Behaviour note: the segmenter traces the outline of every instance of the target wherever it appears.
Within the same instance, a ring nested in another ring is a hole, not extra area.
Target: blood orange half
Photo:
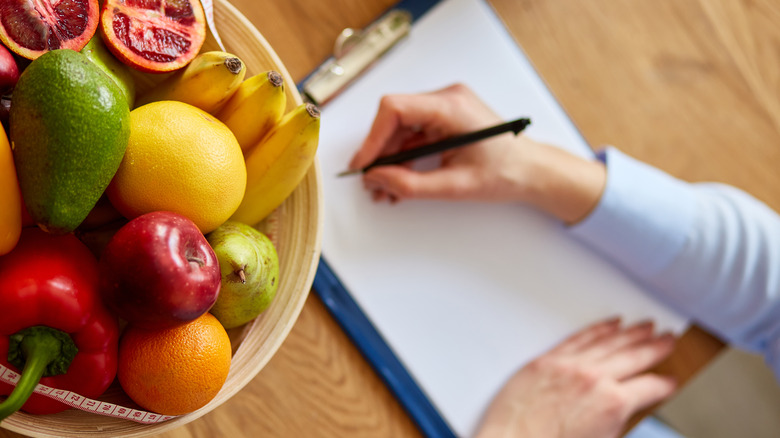
[[[101,13],[101,31],[107,47],[123,62],[141,71],[156,73],[168,72],[181,68],[192,60],[201,49],[206,35],[206,21],[203,8],[199,0],[106,0]]]
[[[0,0],[0,40],[12,51],[25,58],[33,59],[50,50],[63,49],[81,50],[96,32],[99,19],[99,9],[98,0]]]

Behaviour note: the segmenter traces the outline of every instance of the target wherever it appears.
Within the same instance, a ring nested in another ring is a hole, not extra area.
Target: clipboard
[[[434,6],[440,0],[403,0],[363,30],[344,28],[334,43],[333,56],[322,63],[320,67],[302,80],[298,87],[303,98],[319,106],[324,106],[385,55],[390,50],[400,41],[408,36],[412,24]]]
[[[357,68],[343,56],[355,52],[357,45],[339,51],[299,84],[302,94],[324,106],[320,149],[326,209],[322,256],[312,288],[426,437],[446,437],[473,434],[476,420],[505,379],[530,356],[534,357],[574,330],[603,317],[621,313],[626,321],[653,317],[661,328],[681,333],[688,322],[644,295],[639,285],[566,234],[559,224],[526,207],[507,205],[485,207],[434,201],[402,203],[394,207],[372,205],[357,179],[335,181],[328,178],[342,170],[368,130],[378,101],[377,89],[397,78],[394,62],[411,68],[415,86],[395,82],[393,92],[429,91],[461,79],[460,70],[469,70],[468,56],[484,63],[492,78],[475,89],[506,120],[528,115],[535,121],[527,135],[544,142],[563,145],[576,155],[593,156],[592,151],[484,0],[403,1],[367,29],[360,41],[372,41],[370,31],[389,28],[393,41],[368,44],[376,57],[361,55]],[[468,244],[497,244],[496,251],[482,252],[486,274],[468,272],[471,265],[458,256],[459,246],[447,240],[445,227],[459,233],[483,222],[489,226],[463,237]],[[422,229],[444,248],[417,247],[407,259],[402,240],[376,234],[406,235]],[[451,38],[464,49],[452,61],[452,66],[426,65],[429,55],[413,50],[421,44],[441,55]],[[544,332],[521,338],[520,352],[501,350],[519,339],[501,331],[505,321],[510,332],[539,326]],[[491,357],[474,359],[479,364],[457,363],[465,356],[452,353],[459,348],[480,350],[477,354]],[[391,271],[411,275],[415,284],[408,288],[387,275]],[[399,26],[395,17],[393,10],[408,7],[409,27]],[[459,19],[458,36],[431,28]],[[486,322],[463,330],[460,316]],[[583,296],[556,295],[555,290],[580,289]],[[315,78],[324,74],[329,82],[320,95]],[[463,71],[467,84],[480,72]],[[526,101],[507,101],[507,94],[522,96]],[[447,379],[460,372],[465,376],[461,381]],[[414,303],[414,307],[399,306],[395,300]],[[334,216],[330,206],[345,207]],[[431,219],[432,223],[414,223],[419,218]],[[343,67],[360,69],[344,75]],[[481,50],[480,43],[491,45],[491,50]],[[337,49],[349,40],[341,37]],[[387,283],[396,285],[397,290],[388,290]],[[474,299],[472,291],[479,291],[479,300]],[[328,130],[335,123],[338,134]],[[526,272],[539,279],[522,277]],[[463,339],[448,338],[450,332]],[[458,278],[455,285],[447,277]]]

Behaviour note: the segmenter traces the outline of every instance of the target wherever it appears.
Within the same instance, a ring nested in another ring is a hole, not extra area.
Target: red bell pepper
[[[102,394],[113,381],[116,374],[119,330],[118,320],[104,308],[98,290],[98,274],[97,261],[91,252],[73,235],[54,236],[35,228],[25,228],[16,247],[0,259],[0,363],[22,375],[16,387],[0,382],[0,395],[12,394],[0,405],[0,421],[20,408],[28,413],[47,414],[66,410],[68,406],[48,397],[36,394],[30,395],[38,382],[51,387],[75,392],[89,398],[95,398]]]

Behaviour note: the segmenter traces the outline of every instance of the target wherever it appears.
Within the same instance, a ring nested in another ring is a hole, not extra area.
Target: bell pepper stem
[[[20,409],[32,394],[36,386],[46,371],[50,364],[62,356],[63,345],[62,338],[54,335],[46,330],[40,330],[33,333],[25,335],[18,345],[25,357],[25,364],[20,378],[17,385],[7,399],[0,404],[0,422]]]

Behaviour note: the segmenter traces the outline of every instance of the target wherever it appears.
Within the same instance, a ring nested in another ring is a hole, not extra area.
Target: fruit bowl
[[[302,308],[310,290],[319,258],[321,235],[321,198],[319,166],[316,160],[307,175],[288,199],[257,227],[271,238],[277,249],[280,265],[280,282],[276,297],[270,307],[255,320],[241,327],[229,330],[233,352],[232,364],[228,378],[218,395],[204,407],[194,412],[160,423],[148,425],[73,409],[56,414],[39,416],[18,412],[2,422],[3,428],[30,436],[82,437],[87,436],[103,437],[140,436],[155,434],[181,426],[208,413],[229,399],[254,378],[273,356],[290,331]],[[269,70],[276,70],[284,76],[289,110],[303,102],[294,83],[277,55],[259,32],[235,7],[223,0],[214,0],[214,19],[226,51],[234,54],[243,60],[247,68],[247,76]],[[111,388],[98,400],[127,407],[138,408],[122,391],[115,381]],[[165,75],[138,75],[137,88],[141,90],[162,79]],[[209,34],[201,51],[220,50],[213,36]]]

